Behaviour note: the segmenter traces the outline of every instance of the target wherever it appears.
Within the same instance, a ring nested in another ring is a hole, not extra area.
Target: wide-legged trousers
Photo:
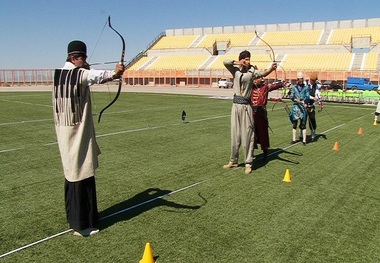
[[[65,179],[65,184],[64,188],[65,196],[65,205],[66,209],[67,221],[71,229],[78,231],[88,228],[96,228],[99,219],[98,216],[97,200],[96,191],[95,178],[93,175],[92,177],[76,182],[70,182]]]
[[[240,146],[242,146],[245,160],[245,164],[252,165],[253,160],[254,146],[254,123],[252,107],[249,105],[233,103],[231,114],[231,150],[230,163],[238,163],[239,153]]]

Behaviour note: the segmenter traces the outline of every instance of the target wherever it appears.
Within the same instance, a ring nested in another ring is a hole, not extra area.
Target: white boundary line
[[[269,156],[280,153],[284,150],[285,150],[294,146],[300,143],[299,141],[298,143],[292,144],[286,147],[282,148],[279,150],[269,154],[267,155]],[[346,125],[346,123],[342,124],[341,124],[331,128],[321,133],[318,134],[325,134],[329,132],[339,128]],[[353,122],[360,119],[364,118],[367,115],[362,115],[364,116],[361,116],[357,118],[350,121],[348,122]]]
[[[52,108],[54,106],[45,104],[39,104],[27,102],[12,100],[10,100],[0,99],[0,101],[7,102],[16,103],[28,105],[34,105],[46,107]]]
[[[2,258],[9,255],[14,253],[25,249],[38,244],[54,238],[60,236],[69,232],[73,230],[71,229],[64,231],[49,237],[42,239],[30,244],[24,246],[17,249],[11,251],[1,255],[0,254],[0,258]]]
[[[12,122],[4,123],[0,123],[0,126],[11,125],[27,124],[32,123],[38,122],[53,121],[53,119],[40,119],[38,120],[30,120],[24,121]]]
[[[195,186],[203,183],[209,180],[210,179],[205,179],[205,180],[198,182],[182,188],[168,193],[157,197],[143,202],[139,204],[133,206],[119,211],[109,215],[103,217],[99,220],[102,220],[125,212],[141,206],[145,204],[150,203],[158,199],[164,198],[165,197],[185,190],[191,188]]]
[[[25,148],[15,148],[11,149],[8,149],[0,150],[0,153],[2,153],[16,151],[24,149]]]
[[[106,137],[111,136],[123,134],[136,132],[147,131],[157,129],[174,126],[181,125],[184,123],[182,122],[177,122],[179,123],[170,124],[161,126],[147,127],[121,131],[111,133],[101,134],[96,135],[96,138]],[[193,123],[211,120],[228,117],[231,115],[224,115],[220,116],[217,116],[206,118],[195,120],[189,121],[189,123]],[[19,147],[21,148],[6,149],[0,150],[0,153],[22,150],[29,148],[27,147]],[[48,146],[55,145],[58,143],[56,142],[52,142],[48,143],[42,144],[42,146]]]
[[[158,199],[164,198],[165,197],[188,189],[203,183],[207,182],[209,179],[205,179],[205,180],[197,182],[187,186],[157,197],[143,202],[139,204],[133,206],[114,213],[110,215],[104,217],[99,220],[101,220],[117,215],[141,206],[145,204],[150,203]],[[41,243],[60,236],[70,232],[74,230],[70,229],[69,229],[64,231],[37,241],[24,246],[11,251],[4,254],[0,255],[0,259],[4,257],[20,251],[28,248]]]
[[[285,150],[294,146],[300,143],[301,142],[296,142],[298,143],[292,144],[283,148],[281,148],[278,150],[267,155],[270,156],[280,153]],[[325,134],[329,132],[339,128],[347,124],[342,124],[337,126],[336,126],[321,133],[318,134]]]

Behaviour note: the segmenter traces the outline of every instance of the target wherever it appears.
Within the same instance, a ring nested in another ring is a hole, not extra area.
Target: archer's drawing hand
[[[277,69],[277,62],[273,62],[271,66],[271,71],[273,71]]]
[[[90,69],[90,65],[86,62],[84,62],[83,67],[84,68],[89,70]]]
[[[117,79],[121,77],[125,69],[123,64],[122,63],[118,63],[115,67],[115,73],[114,78]]]

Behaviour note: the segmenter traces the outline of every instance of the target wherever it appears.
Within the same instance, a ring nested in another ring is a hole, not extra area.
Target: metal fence
[[[0,86],[29,86],[50,85],[53,83],[54,69],[4,69],[0,71]]]
[[[123,75],[124,84],[134,86],[142,85],[153,86],[177,86],[216,87],[219,78],[231,78],[231,74],[226,70],[154,70],[140,70],[138,71],[126,70]],[[29,86],[50,85],[53,83],[54,69],[0,69],[0,86]],[[357,77],[364,77],[369,78],[374,83],[379,83],[379,71],[325,71],[321,70],[317,71],[320,81],[330,80],[334,80],[344,86],[347,78],[352,76]],[[297,70],[284,71],[279,69],[275,72],[272,72],[267,78],[272,80],[281,78],[296,81]],[[317,72],[314,70],[303,70],[306,80],[311,72]]]

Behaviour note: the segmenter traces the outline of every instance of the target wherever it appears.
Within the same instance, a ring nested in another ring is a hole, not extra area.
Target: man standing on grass
[[[297,76],[297,83],[292,88],[290,92],[290,98],[294,103],[290,115],[290,119],[292,123],[293,127],[292,139],[291,144],[296,144],[297,126],[299,120],[300,137],[302,140],[303,145],[306,145],[306,129],[307,115],[306,106],[309,100],[309,90],[307,86],[304,81],[303,73],[298,71]]]
[[[125,66],[118,64],[114,71],[96,70],[90,70],[86,60],[86,45],[81,41],[73,41],[68,44],[68,54],[66,62],[63,68],[55,70],[52,97],[54,119],[59,149],[63,166],[65,178],[64,191],[67,220],[70,228],[74,229],[74,235],[85,236],[95,234],[99,231],[96,227],[98,222],[98,215],[95,178],[95,170],[98,166],[98,155],[101,153],[96,140],[92,112],[92,107],[90,97],[90,85],[104,83],[121,77]]]
[[[231,153],[229,163],[223,166],[224,169],[230,169],[238,166],[239,149],[241,144],[243,148],[245,160],[245,173],[248,174],[252,172],[254,144],[254,126],[253,113],[251,105],[251,96],[253,85],[253,80],[259,78],[264,77],[268,75],[277,68],[277,64],[275,61],[268,70],[262,71],[256,69],[250,64],[251,52],[244,50],[239,55],[239,60],[237,61],[230,59],[224,61],[225,67],[229,70],[233,77],[233,86],[234,92],[233,103],[231,113]]]
[[[379,118],[380,112],[380,99],[377,104],[377,107],[374,114],[374,123],[375,125],[379,123],[378,116]],[[380,90],[377,90],[377,92],[380,96]]]
[[[307,109],[309,120],[309,127],[311,131],[311,141],[315,141],[316,139],[316,131],[317,125],[315,113],[315,103],[319,103],[321,110],[322,108],[322,100],[320,90],[320,84],[317,83],[318,77],[317,73],[312,73],[309,78],[309,83],[308,88],[309,86],[310,99],[307,104]]]
[[[265,162],[267,160],[268,152],[270,145],[268,127],[269,129],[269,122],[266,109],[268,97],[269,92],[284,87],[285,81],[277,81],[271,84],[265,84],[264,78],[259,78],[254,81],[253,90],[251,96],[251,105],[252,105],[255,128],[254,130],[255,136],[255,149],[257,148],[257,144],[260,144],[263,152],[263,158]]]

